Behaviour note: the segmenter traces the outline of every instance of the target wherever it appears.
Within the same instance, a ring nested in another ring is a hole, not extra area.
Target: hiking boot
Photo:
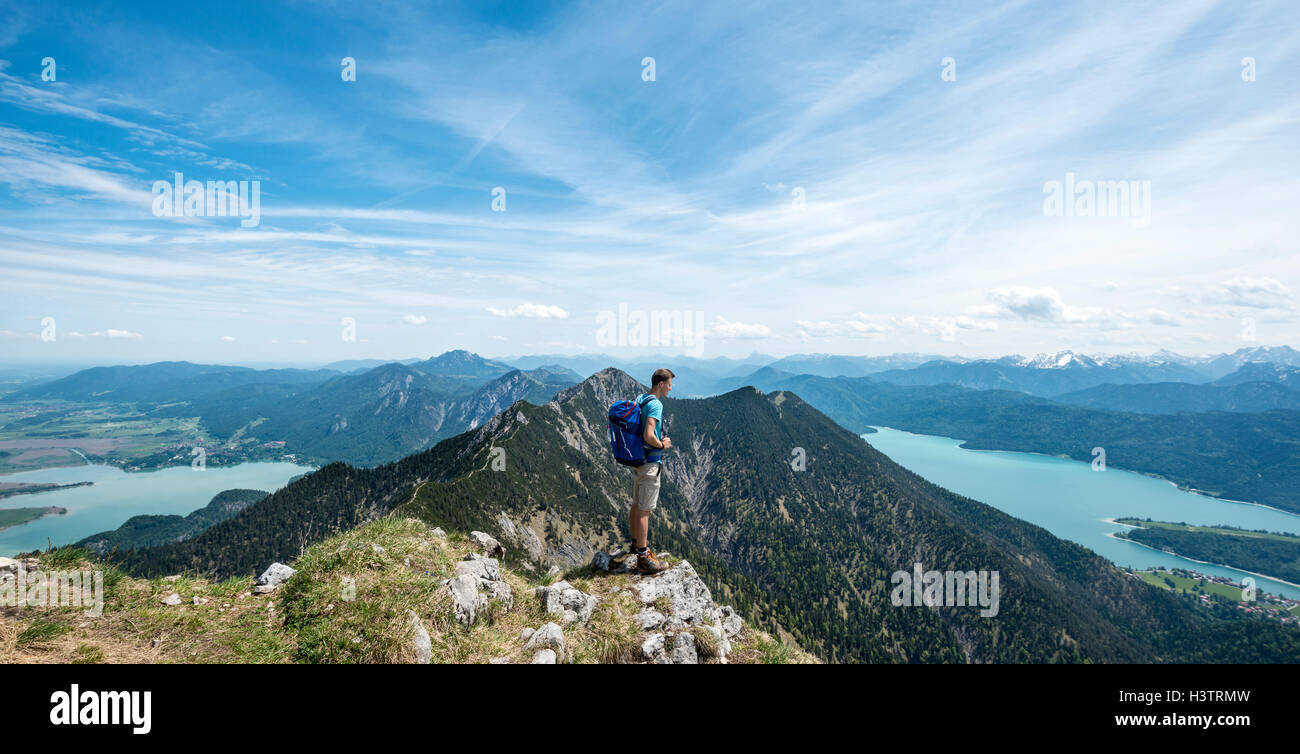
[[[645,555],[638,555],[635,569],[638,573],[645,574],[655,574],[663,572],[669,568],[667,564],[657,558],[648,548]]]

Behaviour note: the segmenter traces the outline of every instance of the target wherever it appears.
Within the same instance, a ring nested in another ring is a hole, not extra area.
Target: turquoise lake
[[[1240,581],[1250,574],[1235,569],[1200,563],[1110,536],[1126,528],[1106,519],[1133,517],[1207,525],[1224,524],[1244,528],[1300,534],[1300,516],[1257,505],[1225,501],[1180,490],[1167,481],[1112,467],[1094,472],[1089,463],[1019,452],[960,449],[961,440],[916,434],[880,427],[877,433],[862,435],[863,439],[896,462],[939,486],[982,502],[1087,547],[1119,565],[1142,569],[1158,566],[1187,568]],[[1300,600],[1300,587],[1255,575],[1258,589]]]
[[[91,481],[93,485],[40,493],[19,495],[0,499],[0,508],[46,507],[59,506],[67,509],[67,515],[54,515],[0,531],[0,556],[11,556],[18,552],[45,549],[50,541],[56,546],[72,543],[92,534],[117,528],[133,515],[166,514],[185,515],[206,505],[220,491],[236,488],[275,491],[295,476],[315,469],[290,463],[269,463],[247,463],[226,467],[208,467],[199,471],[185,466],[146,472],[126,472],[114,466],[92,465],[52,468],[0,475],[0,482],[63,483]]]

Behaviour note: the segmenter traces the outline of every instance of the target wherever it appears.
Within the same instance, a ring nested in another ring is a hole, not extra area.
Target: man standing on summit
[[[648,548],[648,525],[651,512],[656,508],[660,491],[662,470],[661,455],[663,450],[671,448],[671,439],[663,435],[663,408],[661,400],[671,391],[674,373],[667,368],[659,368],[653,374],[649,393],[638,395],[635,402],[641,406],[642,439],[646,449],[646,462],[635,468],[635,478],[632,504],[629,515],[629,526],[637,559],[636,570],[641,573],[660,573],[669,567],[657,558]]]

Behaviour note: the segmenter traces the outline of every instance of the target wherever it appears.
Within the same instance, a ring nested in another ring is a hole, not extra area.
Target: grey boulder
[[[560,626],[552,622],[547,622],[533,632],[524,647],[525,651],[531,651],[547,649],[554,649],[558,657],[563,657],[565,644],[563,632]]]
[[[597,598],[573,587],[566,581],[561,581],[553,585],[538,587],[536,591],[544,611],[550,614],[560,615],[562,621],[565,625],[575,622],[587,623],[598,602]]]
[[[670,617],[679,619],[685,624],[694,625],[706,623],[706,619],[712,619],[716,608],[709,590],[689,562],[683,560],[657,576],[643,579],[635,585],[641,602],[648,605],[662,598],[667,599]]]
[[[408,610],[408,617],[410,621],[413,634],[412,647],[416,664],[430,664],[432,657],[432,651],[431,638],[415,611]]]
[[[478,531],[472,531],[469,536],[483,549],[485,553],[491,557],[499,558],[504,557],[505,549],[498,540],[484,532]]]
[[[278,562],[273,562],[259,577],[255,583],[258,586],[268,586],[273,588],[277,587],[290,579],[296,572],[296,570],[288,566]]]

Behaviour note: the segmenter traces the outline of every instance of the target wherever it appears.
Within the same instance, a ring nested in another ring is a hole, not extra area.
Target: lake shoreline
[[[1138,541],[1118,536],[1113,532],[1106,535],[1111,538],[1130,543],[1158,552],[1175,555],[1180,558],[1197,564],[1217,567],[1248,574],[1287,585],[1296,588],[1300,588],[1300,584],[1294,583],[1271,575],[1255,572],[1235,566],[1207,561],[1202,561],[1183,554],[1154,547]],[[1143,571],[1152,569],[1139,569]]]
[[[0,481],[0,500],[21,495],[31,495],[83,486],[93,485],[94,481],[84,481],[65,484],[12,483]]]
[[[271,461],[256,461],[232,465],[207,465],[202,471],[179,465],[140,473],[128,472],[113,464],[94,464],[18,473],[4,477],[0,481],[50,484],[92,481],[94,485],[52,490],[39,499],[42,504],[67,508],[68,516],[48,517],[0,532],[0,556],[46,548],[49,543],[60,546],[74,543],[91,535],[120,528],[125,522],[138,515],[173,515],[183,517],[206,506],[219,492],[235,489],[251,489],[275,492],[297,478],[316,471],[314,466]],[[11,514],[10,523],[21,514]]]
[[[1115,536],[1115,532],[1129,528],[1118,520],[1131,518],[1186,522],[1199,526],[1228,526],[1244,529],[1300,534],[1300,515],[1269,506],[1245,504],[1187,491],[1166,480],[1113,467],[1115,474],[1095,474],[1086,463],[1044,454],[1002,450],[970,452],[954,438],[882,427],[862,439],[905,468],[937,486],[984,503],[1014,517],[1044,528],[1054,535],[1086,547],[1120,567],[1143,568],[1155,566],[1209,569],[1238,582],[1247,575],[1260,579],[1262,588],[1290,599],[1300,599],[1300,586],[1289,580],[1223,564],[1207,563]]]
[[[1114,465],[1117,470],[1163,481],[1181,491],[1214,501],[1253,506],[1293,516],[1300,516],[1300,510],[1294,511],[1262,503],[1232,499],[1212,494],[1194,487],[1187,486],[1156,473],[1126,468],[1120,465]],[[882,425],[871,425],[874,434],[878,433],[878,428],[882,428],[916,437],[939,438],[955,442],[958,449],[975,453],[986,453],[1021,454],[1085,464],[1089,462],[1062,455],[1056,455],[1034,451],[966,447],[965,443],[971,441],[946,436],[912,432]],[[863,433],[858,436],[870,444]]]
[[[59,515],[67,515],[68,512],[66,508],[59,506],[50,506],[43,509],[43,512],[29,519],[15,523],[6,525],[0,525],[0,532],[27,525],[44,518],[48,516]],[[20,508],[16,509],[5,509],[8,510],[16,510],[20,511],[27,510],[36,510],[27,508]]]

